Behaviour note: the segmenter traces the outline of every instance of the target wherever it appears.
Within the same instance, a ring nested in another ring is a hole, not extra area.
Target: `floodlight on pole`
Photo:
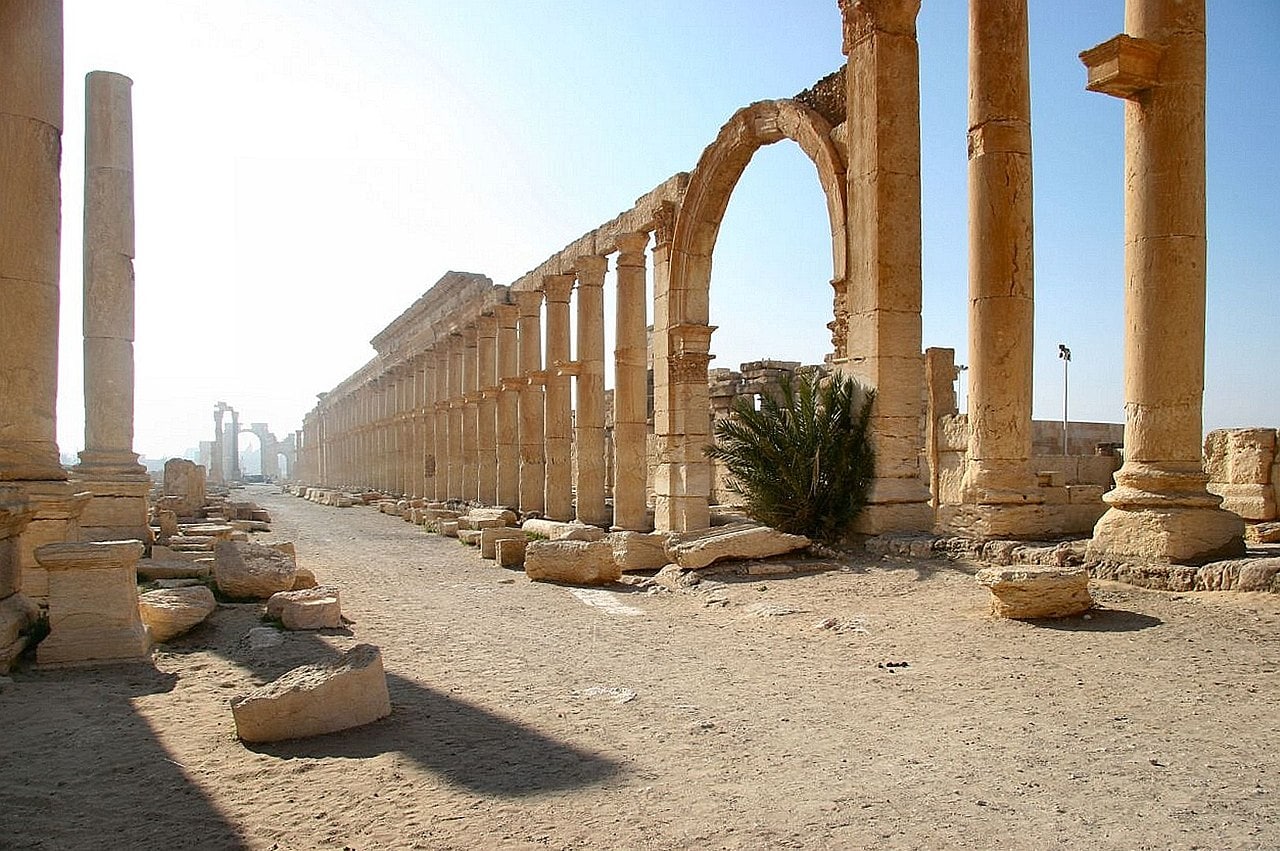
[[[1069,364],[1071,360],[1071,350],[1064,344],[1058,343],[1058,357],[1063,360],[1064,368],[1063,409],[1063,425],[1062,452],[1063,456],[1068,455],[1068,410]]]

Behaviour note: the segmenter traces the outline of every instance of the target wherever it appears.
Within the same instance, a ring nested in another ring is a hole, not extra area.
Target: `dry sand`
[[[261,623],[259,606],[221,606],[208,623],[158,650],[154,666],[18,672],[0,690],[0,848],[486,849],[490,848],[749,849],[796,848],[1259,849],[1280,847],[1280,760],[1275,747],[1280,650],[1280,600],[1255,594],[1163,594],[1102,582],[1092,617],[1034,624],[992,620],[971,566],[943,561],[856,560],[800,575],[716,579],[691,592],[651,594],[629,585],[584,595],[494,567],[473,550],[367,508],[328,509],[260,487],[246,493],[273,511],[274,538],[294,540],[302,563],[342,589],[345,612],[356,622],[347,633],[286,635],[283,646],[253,651],[243,637]],[[360,730],[278,745],[247,747],[236,739],[227,700],[299,664],[325,657],[361,641],[382,646],[394,709],[392,716]]]

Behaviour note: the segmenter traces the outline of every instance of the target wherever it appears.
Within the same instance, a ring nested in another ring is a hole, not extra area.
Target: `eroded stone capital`
[[[602,286],[608,266],[607,258],[599,255],[584,255],[574,260],[574,266],[579,286]]]
[[[525,290],[512,292],[520,318],[536,317],[541,309],[543,294],[542,290]]]
[[[544,276],[542,282],[542,290],[549,303],[567,303],[570,299],[573,286],[576,276],[572,274],[562,274]]]
[[[847,57],[856,44],[878,31],[891,34],[916,37],[916,20],[921,7],[921,0],[837,0],[842,15],[843,29],[842,51]]]
[[[649,234],[644,231],[618,234],[614,241],[619,253],[616,263],[617,267],[626,266],[645,266],[645,251],[649,241]]]

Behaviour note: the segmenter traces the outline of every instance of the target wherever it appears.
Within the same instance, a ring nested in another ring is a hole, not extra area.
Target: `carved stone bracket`
[[[1165,46],[1148,40],[1120,34],[1105,42],[1078,55],[1088,71],[1086,89],[1124,99],[1133,100],[1142,92],[1153,87],[1158,81],[1158,69],[1160,58],[1165,50]]]

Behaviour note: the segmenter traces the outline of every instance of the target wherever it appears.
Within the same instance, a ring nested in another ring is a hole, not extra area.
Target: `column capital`
[[[572,289],[576,276],[573,274],[545,275],[542,280],[542,289],[549,303],[567,303],[570,299]]]
[[[619,257],[616,262],[616,266],[644,266],[644,253],[649,242],[649,233],[642,231],[618,234],[613,241],[619,252]]]
[[[579,286],[603,286],[604,279],[608,266],[607,258],[599,255],[584,255],[577,258],[573,263]]]
[[[541,307],[543,296],[542,290],[526,290],[510,293],[515,300],[520,317],[525,318],[537,315]]]
[[[474,320],[462,326],[460,332],[464,345],[470,347],[476,345],[477,335],[477,324]]]
[[[510,329],[515,328],[518,314],[518,307],[514,304],[509,304],[503,303],[494,306],[494,314],[499,328],[504,329]]]
[[[921,7],[921,0],[837,0],[843,23],[843,36],[842,51],[847,57],[857,43],[867,38],[874,32],[879,31],[897,35],[916,37],[916,20]]]
[[[492,314],[485,314],[478,317],[476,321],[476,331],[479,338],[497,338],[498,318]]]

